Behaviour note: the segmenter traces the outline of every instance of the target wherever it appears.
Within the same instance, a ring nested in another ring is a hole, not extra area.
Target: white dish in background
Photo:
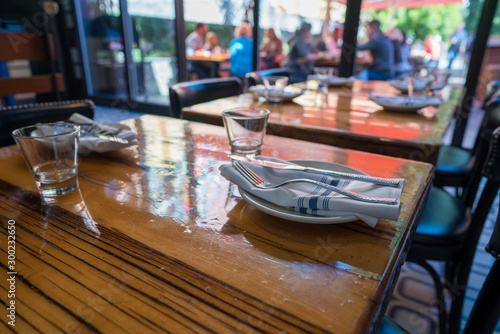
[[[406,95],[396,96],[386,96],[372,93],[369,97],[372,101],[383,107],[387,111],[401,112],[405,112],[410,113],[429,106],[433,106],[437,107],[443,103],[442,99],[438,97],[418,96],[410,96]]]
[[[259,210],[274,216],[296,222],[315,224],[332,224],[349,222],[359,220],[359,218],[352,216],[336,216],[332,217],[316,216],[291,211],[284,207],[279,206],[252,194],[240,188],[239,191],[244,200]],[[292,162],[302,166],[311,167],[328,170],[367,175],[367,174],[353,168],[339,164],[316,161],[298,160],[292,160]]]
[[[301,89],[297,87],[291,86],[287,86],[284,90],[284,101],[290,102],[288,101],[290,101],[294,98],[299,96],[303,94],[303,89]],[[249,90],[254,96],[259,97],[265,97],[266,95],[266,90],[264,85],[257,85],[249,87]]]
[[[408,91],[408,80],[404,79],[405,80],[390,80],[389,83],[391,85],[395,88],[402,91],[403,93],[407,93]],[[414,87],[414,91],[417,92],[424,90],[428,82],[428,80],[424,79],[414,79],[413,82]],[[442,83],[433,83],[430,88],[430,90],[439,90],[443,89],[446,84],[445,82],[440,82]]]
[[[356,78],[353,76],[346,78],[347,77],[328,76],[330,77],[324,79],[319,77],[316,73],[315,75],[311,75],[310,78],[316,80],[321,81],[326,80],[328,84],[328,86],[333,87],[341,86],[349,83],[353,83],[354,82]]]

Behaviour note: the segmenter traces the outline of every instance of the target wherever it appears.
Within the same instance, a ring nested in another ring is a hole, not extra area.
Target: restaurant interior
[[[419,334],[500,333],[499,255],[500,251],[500,11],[497,0],[183,0],[1,0],[0,9],[0,263],[7,279],[2,280],[0,333],[150,333],[412,333]]]

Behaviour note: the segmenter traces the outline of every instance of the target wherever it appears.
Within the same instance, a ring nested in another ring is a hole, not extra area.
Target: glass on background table
[[[0,228],[6,230],[10,220],[15,225],[17,260],[14,267],[16,284],[16,331],[23,332],[38,330],[44,332],[120,332],[141,333],[150,331],[249,332],[376,332],[391,294],[418,219],[423,209],[432,179],[433,167],[429,164],[268,135],[262,147],[262,154],[286,160],[313,160],[340,164],[380,177],[405,179],[401,212],[397,220],[381,219],[373,229],[360,221],[337,224],[310,224],[294,222],[266,214],[239,198],[228,196],[230,183],[220,175],[219,166],[230,162],[228,137],[223,127],[156,116],[144,116],[122,122],[139,134],[139,144],[117,151],[83,157],[79,165],[79,191],[72,200],[56,202],[46,210],[18,147],[12,146],[0,148]],[[7,255],[7,233],[0,233],[0,249]],[[2,291],[8,291],[8,281],[1,280]],[[0,321],[0,332],[7,331],[8,324]],[[5,268],[8,259],[5,255],[0,261]]]

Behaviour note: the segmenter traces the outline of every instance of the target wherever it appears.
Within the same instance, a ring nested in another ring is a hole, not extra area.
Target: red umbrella
[[[380,10],[392,7],[397,8],[413,8],[432,5],[443,4],[462,3],[462,0],[388,0],[363,0],[361,8],[366,9]],[[337,1],[346,4],[346,0],[339,0]]]

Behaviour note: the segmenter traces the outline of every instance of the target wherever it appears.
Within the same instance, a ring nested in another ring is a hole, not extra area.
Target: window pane
[[[231,64],[228,59],[230,55],[229,49],[231,42],[234,38],[235,27],[240,26],[245,20],[253,26],[253,1],[249,0],[184,0],[185,22],[186,37],[193,43],[187,43],[186,50],[188,62],[188,79],[194,79],[212,77],[221,77],[230,76],[230,70]],[[202,38],[196,35],[196,27],[198,23],[203,23],[207,25],[207,30]],[[249,62],[251,68],[251,58]],[[209,41],[213,41],[212,45]]]
[[[132,21],[133,38],[132,51],[132,59],[134,66],[136,84],[134,87],[136,100],[157,104],[169,104],[168,87],[177,82],[177,69],[175,23],[175,7],[174,0],[127,0],[128,11]]]
[[[89,63],[90,77],[89,94],[94,96],[116,98],[127,98],[127,84],[125,66],[125,58],[122,28],[120,10],[118,6],[118,1],[106,0],[87,0],[80,2],[81,6],[85,39],[86,50]]]

